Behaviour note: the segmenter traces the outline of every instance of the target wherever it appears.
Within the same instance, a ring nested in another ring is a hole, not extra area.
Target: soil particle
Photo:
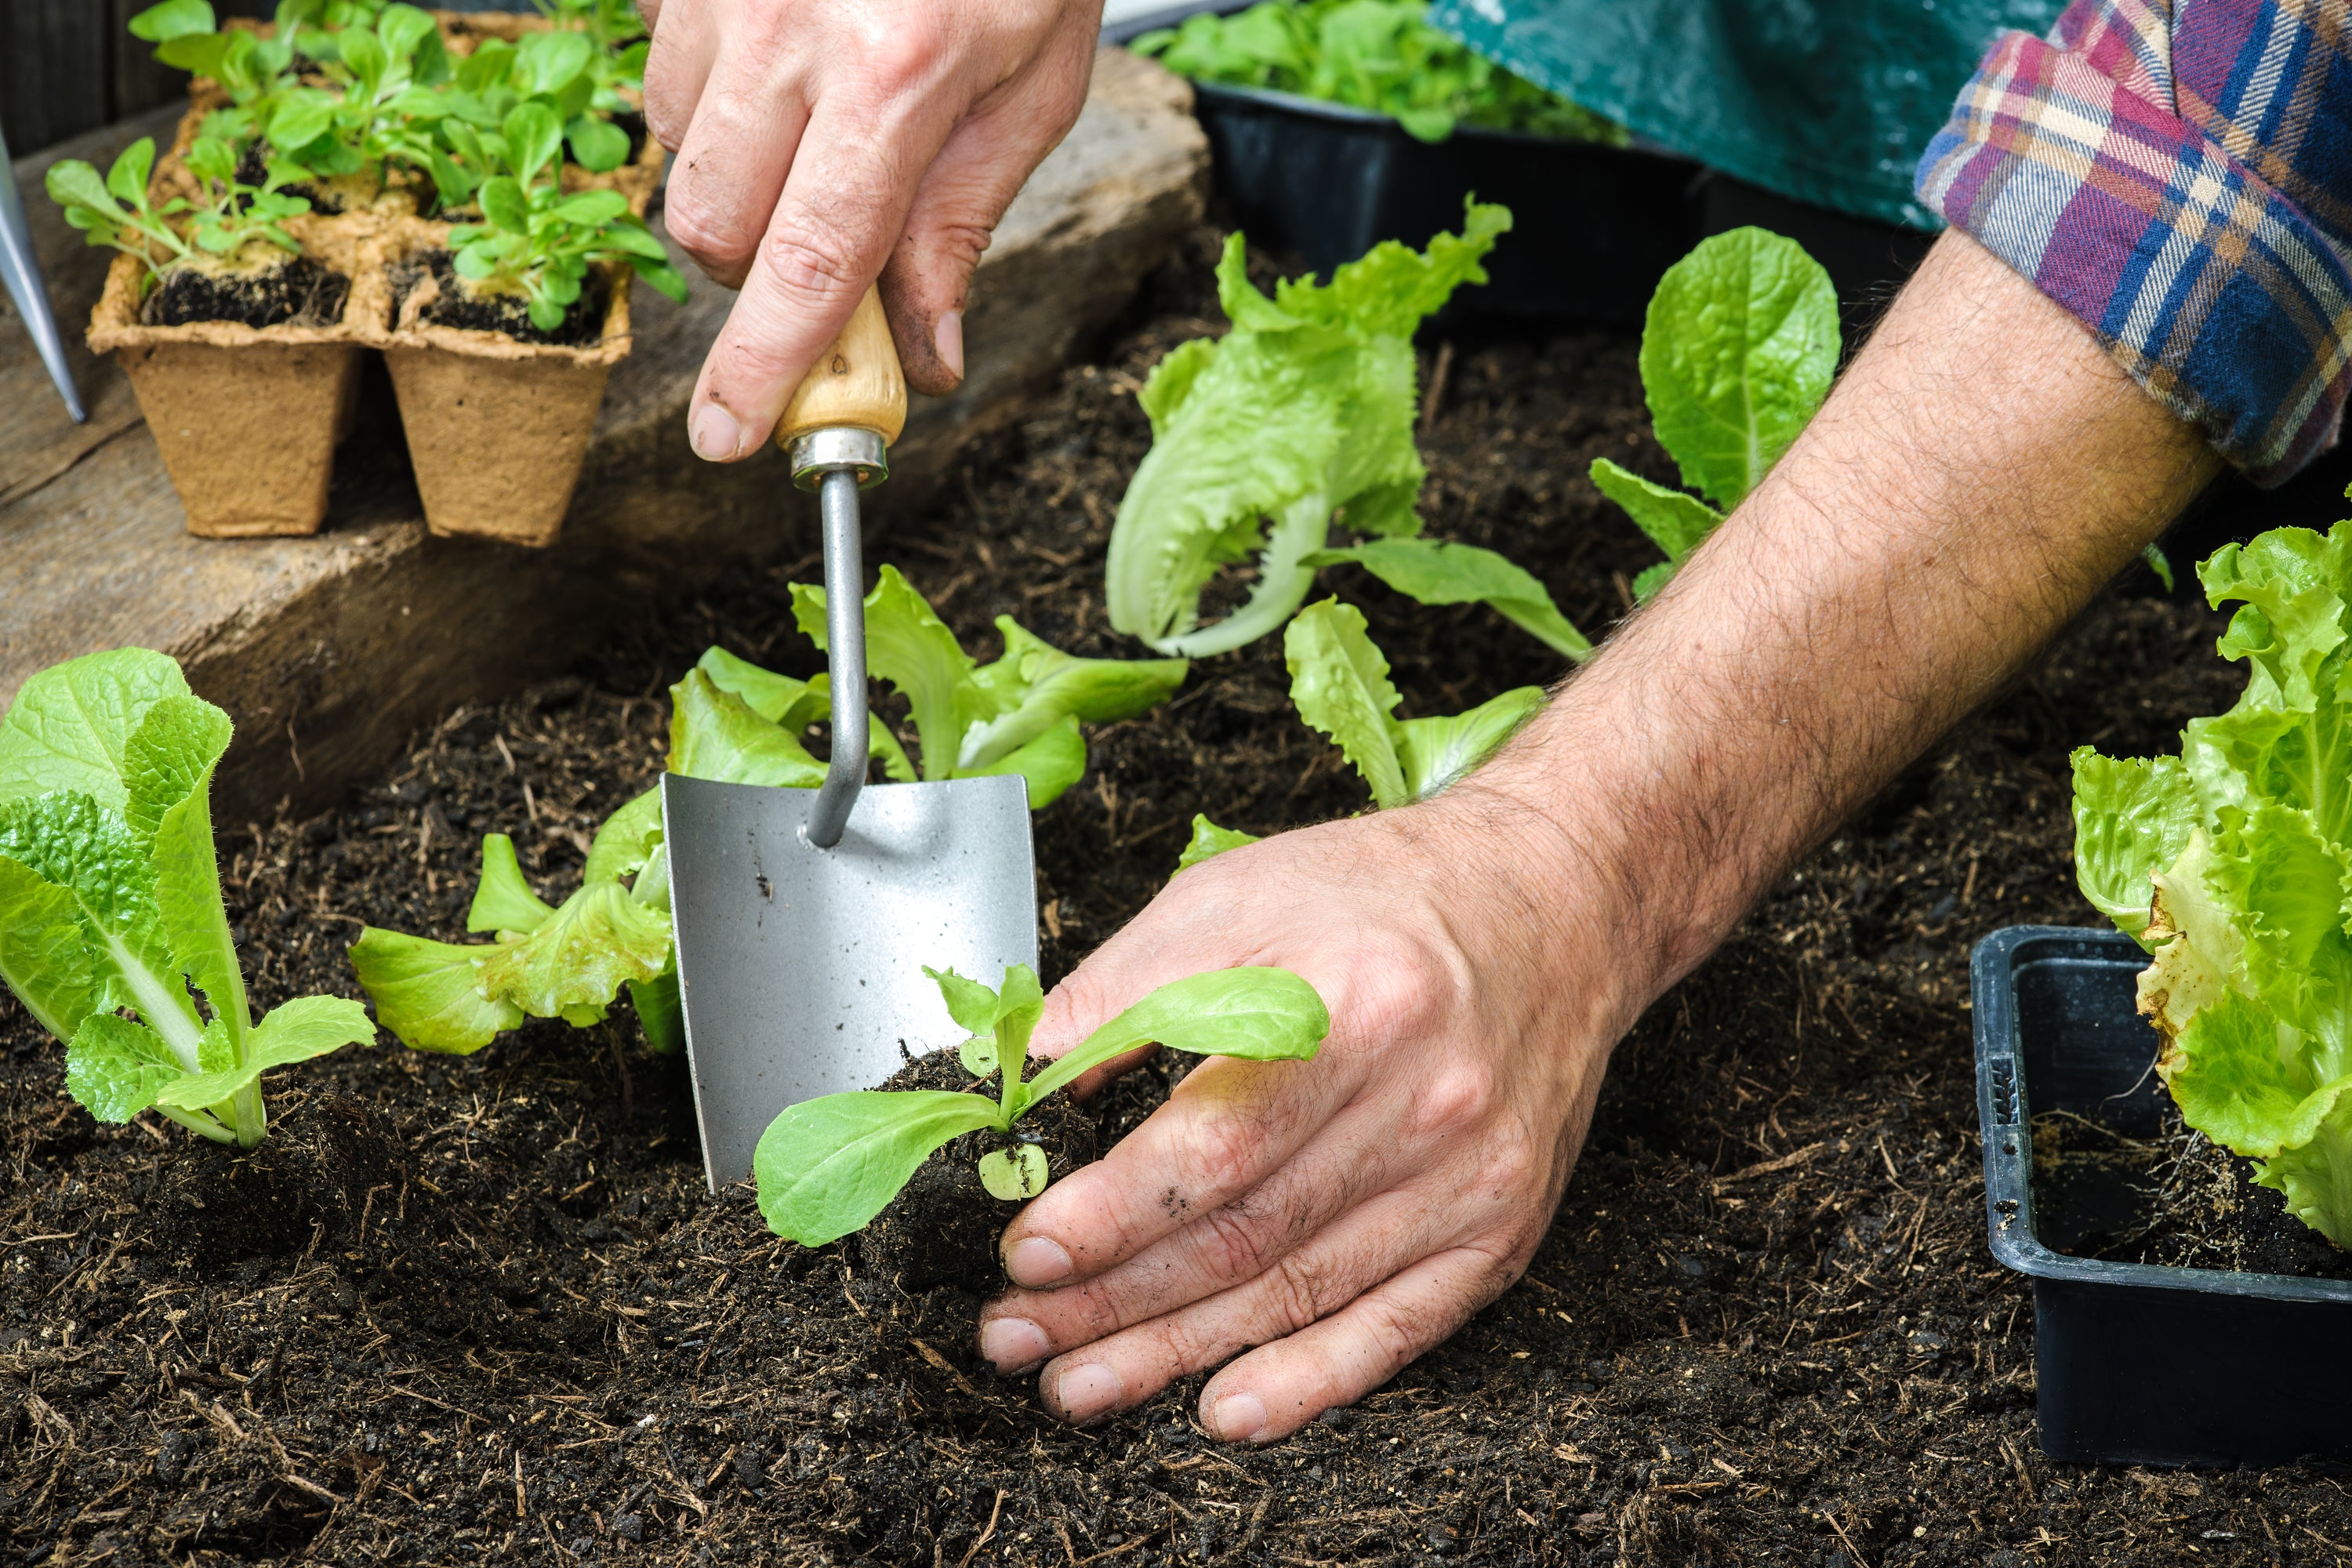
[[[425,251],[394,266],[392,275],[395,318],[404,320],[409,297],[429,279],[435,291],[418,313],[425,324],[502,333],[520,342],[575,347],[593,345],[601,340],[610,297],[610,281],[602,271],[592,268],[583,284],[582,293],[566,310],[563,320],[552,331],[541,329],[529,319],[527,302],[519,296],[478,295],[456,272],[449,250]]]
[[[1029,1380],[996,1379],[972,1349],[973,1289],[906,1290],[845,1244],[805,1251],[767,1232],[746,1187],[705,1193],[683,1060],[646,1057],[625,1007],[595,1029],[535,1022],[467,1058],[352,1049],[278,1076],[280,1100],[343,1095],[394,1129],[411,1176],[407,1210],[208,1276],[166,1259],[151,1216],[158,1191],[203,1151],[169,1125],[96,1126],[64,1094],[60,1051],[11,1003],[0,1003],[0,1524],[18,1559],[165,1563],[875,1563],[938,1568],[1325,1564],[2261,1564],[2336,1561],[2352,1542],[2352,1499],[2314,1469],[2191,1475],[2053,1465],[2036,1451],[2031,1293],[1987,1255],[1968,1003],[1969,947],[2021,921],[2096,924],[2073,883],[2067,752],[2080,742],[2145,755],[2232,699],[2243,677],[2211,652],[2222,619],[2131,576],[2098,601],[2015,689],[1960,729],[1802,866],[1620,1046],[1566,1200],[1523,1279],[1368,1398],[1262,1450],[1218,1447],[1192,1426],[1200,1376],[1081,1431],[1045,1417]],[[823,663],[794,630],[782,584],[816,572],[814,511],[796,520],[803,557],[616,637],[561,697],[452,712],[378,783],[312,822],[220,823],[224,879],[258,1008],[318,989],[356,994],[342,951],[362,921],[460,942],[484,831],[508,832],[543,896],[571,889],[596,824],[654,780],[667,723],[662,691],[710,642],[802,676]],[[1100,579],[1110,517],[1149,433],[1132,392],[1169,346],[1216,325],[1205,230],[1100,353],[971,464],[955,498],[876,541],[982,658],[1002,612],[1078,654],[1134,654],[1103,622]],[[1363,786],[1288,708],[1279,639],[1200,664],[1176,701],[1091,735],[1088,777],[1037,817],[1042,972],[1049,984],[1141,908],[1170,873],[1193,811],[1260,833],[1367,807]],[[1654,552],[1582,478],[1596,455],[1671,479],[1643,412],[1631,339],[1460,345],[1423,445],[1429,532],[1500,549],[1538,574],[1588,633],[1605,632]],[[1479,606],[1422,610],[1350,570],[1324,583],[1366,612],[1412,714],[1446,712],[1560,671],[1541,647]],[[1157,1058],[1093,1107],[1107,1148],[1171,1090],[1175,1068]]]
[[[307,257],[296,257],[259,272],[223,272],[193,266],[176,268],[166,273],[141,306],[141,321],[146,325],[163,327],[216,321],[239,323],[257,328],[278,326],[325,327],[340,321],[352,279]]]

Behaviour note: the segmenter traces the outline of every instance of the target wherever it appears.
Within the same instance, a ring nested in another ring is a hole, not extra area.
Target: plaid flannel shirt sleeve
[[[2278,484],[2335,442],[2352,374],[2352,0],[2073,0],[2047,38],[2012,32],[1996,41],[1920,163],[1916,187],[1922,203],[1977,238],[2079,320],[2153,397],[2206,431],[2221,453],[2259,484]]]

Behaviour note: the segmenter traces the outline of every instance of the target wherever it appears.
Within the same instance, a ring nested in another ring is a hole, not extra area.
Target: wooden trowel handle
[[[776,444],[786,448],[794,438],[819,428],[854,427],[875,431],[887,443],[895,442],[906,425],[908,388],[877,289],[869,287],[832,346],[815,361],[776,426]]]

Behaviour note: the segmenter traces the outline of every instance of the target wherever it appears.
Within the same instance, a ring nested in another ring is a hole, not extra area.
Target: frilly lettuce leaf
[[[2352,596],[2352,523],[2340,523],[2326,535],[2286,528],[2218,552],[2199,571],[2213,605],[2240,605],[2218,651],[2248,666],[2248,683],[2233,709],[2186,725],[2179,757],[2113,761],[2084,748],[2075,758],[2076,863],[2085,894],[2153,952],[2138,984],[2140,1007],[2166,1038],[2158,1066],[2190,1126],[2262,1164],[2257,1180],[2285,1192],[2292,1211],[2342,1247],[2352,1239],[2352,682],[2347,682],[2347,603]]]
[[[1389,666],[1369,637],[1361,612],[1334,598],[1308,606],[1295,617],[1284,635],[1293,703],[1307,724],[1331,738],[1370,786],[1376,807],[1393,807],[1432,796],[1480,765],[1543,702],[1544,693],[1538,688],[1515,689],[1458,716],[1398,721],[1393,712],[1402,699],[1389,679]],[[1180,869],[1201,859],[1189,849]],[[1195,847],[1202,847],[1201,823],[1196,821]]]
[[[1314,575],[1304,558],[1323,547],[1335,515],[1358,534],[1415,534],[1421,522],[1412,510],[1425,470],[1412,441],[1417,398],[1410,333],[1462,284],[1486,280],[1479,262],[1511,223],[1507,208],[1469,204],[1462,236],[1438,235],[1424,255],[1391,241],[1336,269],[1329,284],[1286,279],[1270,300],[1248,281],[1243,237],[1231,236],[1218,270],[1220,299],[1234,329],[1222,340],[1190,342],[1165,358],[1140,395],[1156,437],[1123,498],[1112,534],[1105,590],[1111,625],[1166,653],[1194,656],[1234,649],[1279,626],[1306,598]],[[1259,577],[1245,605],[1210,627],[1200,626],[1200,594],[1218,570],[1256,553]]]

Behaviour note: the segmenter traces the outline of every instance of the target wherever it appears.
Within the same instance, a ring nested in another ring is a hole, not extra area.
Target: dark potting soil
[[[455,270],[450,251],[436,250],[419,254],[393,268],[395,319],[411,292],[429,277],[437,284],[438,293],[422,310],[422,319],[431,325],[504,333],[519,342],[572,347],[591,346],[601,341],[610,293],[609,281],[602,272],[592,270],[584,280],[580,297],[568,308],[562,322],[551,331],[540,329],[529,318],[526,302],[517,296],[473,296]]]
[[[163,327],[206,322],[236,322],[257,328],[278,326],[327,327],[340,321],[352,279],[308,257],[296,257],[262,273],[221,275],[185,267],[167,272],[142,305],[141,319],[145,325]]]
[[[1563,1207],[1525,1279],[1381,1391],[1265,1450],[1217,1447],[1192,1424],[1199,1377],[1086,1431],[1045,1417],[1029,1382],[994,1378],[970,1343],[976,1296],[957,1283],[905,1291],[848,1244],[806,1252],[766,1232],[747,1188],[704,1193],[683,1063],[645,1056],[626,1010],[590,1031],[536,1022],[469,1058],[352,1049],[277,1077],[284,1138],[337,1097],[365,1106],[397,1142],[405,1189],[341,1186],[324,1220],[236,1262],[179,1259],[156,1224],[156,1205],[205,1154],[171,1126],[97,1127],[64,1093],[60,1051],[12,1004],[0,1004],[0,1518],[13,1560],[123,1563],[878,1563],[916,1565],[1481,1563],[2084,1564],[2326,1563],[2351,1549],[2352,1497],[2314,1470],[2167,1474],[2050,1464],[2035,1451],[2030,1294],[1986,1253],[1968,1004],[1969,945],[2021,920],[2097,923],[2073,885],[2067,752],[2081,742],[2145,754],[2233,698],[2240,677],[2210,651],[2221,619],[2131,580],[2104,596],[2018,687],[1911,771],[1798,871],[1622,1043]],[[509,831],[543,894],[570,888],[597,822],[654,779],[665,742],[665,689],[710,641],[803,675],[822,663],[793,629],[782,584],[817,571],[813,514],[802,561],[646,623],[560,682],[442,721],[381,781],[315,820],[220,825],[223,870],[257,1003],[355,987],[341,951],[363,921],[460,941],[483,831]],[[1148,436],[1132,392],[1161,352],[1214,323],[1204,234],[1088,364],[976,460],[951,498],[876,542],[984,658],[1000,612],[1080,654],[1133,654],[1103,623],[1099,577],[1112,510]],[[1175,701],[1092,735],[1089,776],[1036,820],[1048,982],[1141,908],[1171,868],[1192,812],[1262,832],[1366,806],[1363,786],[1289,710],[1278,638],[1200,665]],[[1581,477],[1602,452],[1663,479],[1627,339],[1585,336],[1454,353],[1425,432],[1430,532],[1504,550],[1538,574],[1587,630],[1605,630],[1652,552]],[[1351,571],[1327,582],[1365,611],[1413,714],[1449,711],[1558,670],[1541,647],[1477,606],[1422,610]],[[1160,1067],[1129,1079],[1107,1143],[1166,1085]]]
[[[2138,1140],[2072,1114],[2048,1113],[2033,1119],[2037,1205],[2053,1207],[2063,1233],[2076,1238],[2058,1250],[2110,1260],[2316,1278],[2352,1279],[2352,1253],[2344,1252],[2289,1212],[2284,1193],[2254,1183],[2253,1163],[2194,1131],[2168,1104],[2161,1131],[2153,1138]],[[2077,1199],[2080,1192],[2123,1194],[2126,1203],[2114,1210]]]

